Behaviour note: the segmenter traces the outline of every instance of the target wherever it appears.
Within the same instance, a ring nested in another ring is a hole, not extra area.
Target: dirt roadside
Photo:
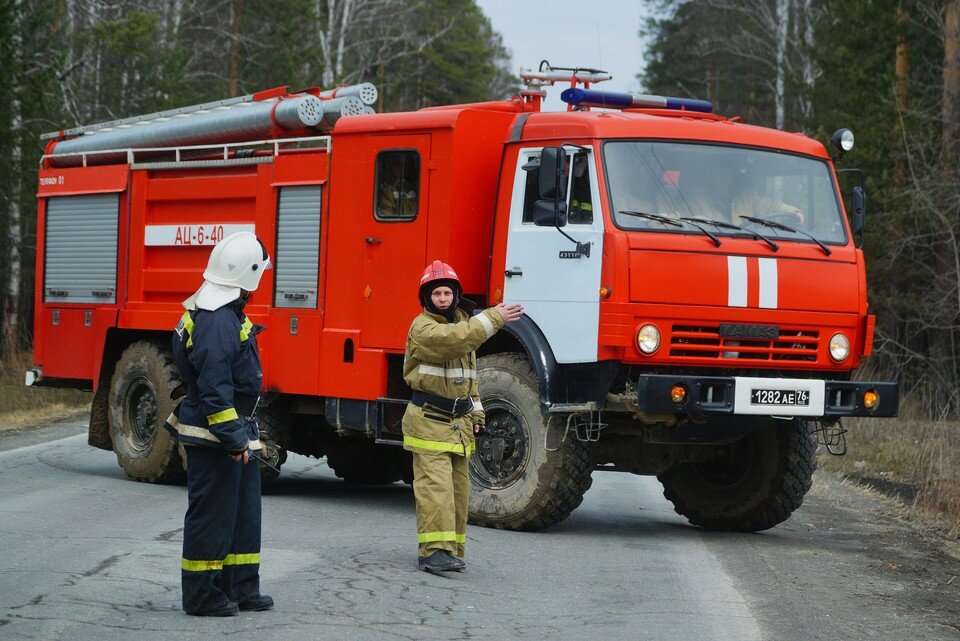
[[[89,421],[89,408],[71,408],[70,410],[60,412],[55,419],[44,418],[42,422],[40,418],[22,423],[13,423],[4,421],[4,415],[0,415],[0,451],[6,451],[35,444],[59,439],[87,432]]]
[[[946,526],[918,516],[894,495],[887,495],[852,482],[840,482],[839,487],[828,484],[828,490],[838,501],[862,507],[860,513],[865,516],[860,529],[868,553],[876,562],[876,570],[881,573],[898,574],[909,579],[918,589],[914,594],[916,607],[941,613],[940,622],[960,630],[960,541],[949,535]],[[870,513],[880,512],[889,518],[888,523],[882,525],[869,518]]]

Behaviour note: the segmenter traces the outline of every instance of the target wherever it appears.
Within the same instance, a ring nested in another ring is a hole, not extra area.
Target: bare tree
[[[11,108],[12,114],[11,124],[12,142],[11,157],[13,169],[11,180],[7,223],[8,227],[7,232],[9,248],[7,287],[4,333],[4,352],[9,353],[18,347],[20,290],[21,270],[20,246],[22,241],[20,208],[21,188],[21,128],[22,124],[21,103],[18,94],[14,90]],[[14,69],[21,68],[23,53],[23,44],[21,30],[23,20],[21,0],[13,0],[13,32],[12,44]]]
[[[790,103],[795,104],[799,113],[809,120],[813,115],[813,105],[810,96],[818,75],[813,55],[815,44],[815,22],[820,13],[818,3],[813,0],[704,0],[706,5],[734,16],[737,32],[735,37],[722,33],[717,35],[718,40],[712,44],[711,48],[745,60],[754,65],[773,95],[775,127],[783,129],[786,125]],[[800,78],[806,88],[792,95],[788,81],[792,78]]]

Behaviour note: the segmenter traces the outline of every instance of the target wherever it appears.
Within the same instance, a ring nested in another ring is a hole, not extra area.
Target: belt
[[[261,400],[259,396],[253,396],[234,392],[234,407],[239,415],[250,418],[255,416]]]
[[[454,416],[459,417],[465,416],[474,409],[474,401],[472,397],[458,398],[449,398],[418,391],[414,391],[412,396],[411,403],[419,407],[428,406]]]

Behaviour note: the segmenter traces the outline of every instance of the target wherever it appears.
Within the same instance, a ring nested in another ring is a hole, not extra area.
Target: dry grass
[[[12,358],[0,361],[0,428],[22,428],[45,424],[76,415],[89,407],[92,397],[91,393],[72,390],[35,388],[29,388],[24,385],[24,372],[32,366],[32,359],[30,350],[24,350]]]
[[[898,492],[911,509],[943,524],[952,536],[960,535],[960,422],[909,419],[860,419],[846,421],[848,451],[845,457],[828,456],[821,447],[820,463],[826,469],[840,472],[854,479],[866,481],[882,488],[908,489]]]

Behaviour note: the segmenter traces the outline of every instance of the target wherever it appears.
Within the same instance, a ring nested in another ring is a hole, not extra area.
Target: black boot
[[[447,552],[443,550],[437,550],[428,557],[418,557],[418,568],[430,572],[443,572],[459,570],[464,567],[463,562],[453,557]]]
[[[237,603],[229,601],[221,605],[206,609],[190,611],[186,611],[187,615],[198,616],[211,616],[218,617],[235,616],[240,612]]]
[[[274,606],[274,601],[271,596],[261,594],[244,599],[238,602],[239,609],[243,611],[263,611],[272,609]]]

